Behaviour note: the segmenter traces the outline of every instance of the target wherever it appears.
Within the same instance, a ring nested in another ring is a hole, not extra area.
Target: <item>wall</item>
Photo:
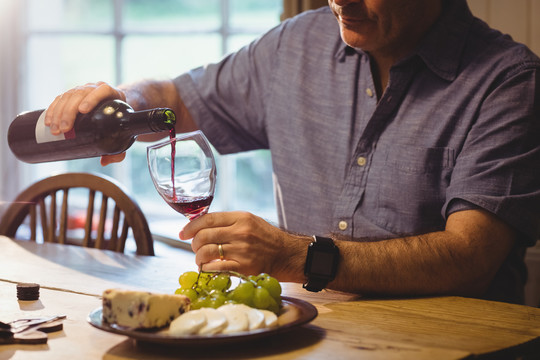
[[[20,42],[14,31],[17,18],[17,0],[0,0],[0,47],[2,50],[0,52],[0,133],[2,137],[0,141],[0,217],[9,204],[5,203],[12,200],[17,192],[18,186],[20,179],[16,161],[14,157],[5,155],[11,153],[6,141],[9,125],[17,112],[18,73],[12,69],[18,69],[13,54],[19,51],[18,46]]]
[[[283,20],[294,16],[301,12],[311,9],[315,9],[324,6],[328,5],[328,0],[283,0],[283,12],[281,18]]]
[[[468,0],[469,5],[473,14],[487,22],[490,26],[510,35],[517,41],[528,45],[536,54],[540,54],[540,0]]]

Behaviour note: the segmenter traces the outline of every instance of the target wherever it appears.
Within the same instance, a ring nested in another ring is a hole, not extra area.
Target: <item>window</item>
[[[21,2],[23,21],[18,21],[23,40],[19,62],[22,66],[21,72],[19,110],[46,108],[55,96],[72,87],[89,82],[102,80],[115,85],[148,77],[158,78],[173,77],[196,66],[219,60],[224,55],[246,44],[279,22],[282,0],[207,0],[203,1],[183,0],[26,0]],[[154,233],[176,238],[184,219],[167,206],[154,189],[146,165],[146,143],[136,143],[129,151],[125,162],[102,168],[96,158],[34,165],[18,164],[24,176],[21,187],[56,172],[77,171],[90,171],[101,172],[116,178],[130,190],[146,213]],[[234,155],[218,156],[218,185],[211,211],[224,210],[248,210],[273,222],[276,218],[272,184],[271,156],[266,150]]]

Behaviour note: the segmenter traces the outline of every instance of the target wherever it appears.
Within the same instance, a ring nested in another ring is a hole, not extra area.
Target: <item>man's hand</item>
[[[103,82],[89,83],[85,85],[74,88],[56,97],[46,111],[45,121],[45,125],[50,127],[50,131],[54,136],[71,130],[73,126],[78,113],[84,114],[88,113],[104,100],[113,99],[119,99],[126,102],[126,96],[124,92]],[[101,161],[102,166],[121,161],[125,158],[125,153],[122,154],[102,156]]]
[[[216,212],[207,214],[188,223],[179,235],[182,240],[193,238],[192,248],[196,255],[196,263],[203,271],[224,270],[236,271],[247,275],[265,272],[282,281],[303,282],[303,267],[310,238],[308,237],[292,235],[270,224],[261,218],[246,212]],[[224,261],[220,261],[218,244],[222,245]]]
[[[126,96],[122,90],[113,87],[103,82],[99,82],[88,84],[74,88],[56,97],[46,111],[45,125],[50,127],[51,133],[55,135],[69,131],[73,127],[75,119],[78,113],[86,114],[96,107],[101,102],[108,99],[118,99],[126,101]]]

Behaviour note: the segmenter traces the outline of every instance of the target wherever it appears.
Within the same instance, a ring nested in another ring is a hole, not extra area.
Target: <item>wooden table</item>
[[[0,359],[24,360],[41,359],[205,359],[214,358],[237,359],[423,359],[516,358],[520,356],[533,359],[540,357],[540,309],[531,307],[456,297],[442,297],[403,299],[366,299],[350,294],[327,291],[315,294],[306,292],[297,284],[283,283],[284,295],[309,301],[317,307],[319,314],[314,321],[285,333],[244,343],[200,348],[173,348],[161,345],[140,344],[127,337],[102,331],[88,324],[86,318],[90,312],[101,305],[100,294],[109,287],[121,287],[171,293],[177,286],[177,277],[182,272],[195,269],[193,253],[181,249],[175,257],[155,257],[135,256],[73,246],[16,241],[0,236],[0,320],[9,321],[20,317],[62,314],[67,315],[63,331],[51,334],[46,345],[0,345]],[[39,301],[17,301],[16,294],[16,282],[38,282],[41,286]]]

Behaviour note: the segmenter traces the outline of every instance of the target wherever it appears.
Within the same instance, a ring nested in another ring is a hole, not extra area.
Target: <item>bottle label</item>
[[[43,111],[36,123],[35,132],[36,143],[43,143],[71,139],[75,138],[75,132],[73,128],[70,131],[56,135],[51,134],[50,127],[45,125],[45,117],[46,111]]]

